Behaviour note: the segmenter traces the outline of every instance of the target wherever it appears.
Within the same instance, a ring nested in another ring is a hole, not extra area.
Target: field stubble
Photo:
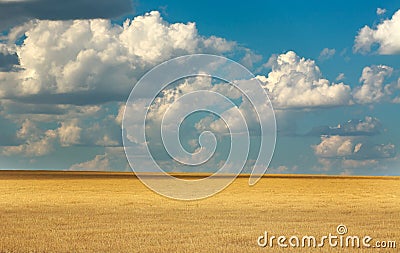
[[[0,252],[291,252],[344,252],[351,250],[325,247],[313,249],[308,248],[302,249],[261,248],[257,246],[257,238],[267,230],[269,234],[291,236],[313,235],[317,238],[330,233],[336,234],[336,227],[340,224],[346,224],[349,234],[362,236],[367,235],[379,240],[394,240],[400,244],[400,181],[398,177],[388,178],[339,178],[265,177],[256,186],[249,187],[247,178],[239,178],[225,190],[215,196],[199,201],[180,201],[167,199],[152,192],[131,175],[117,176],[103,174],[77,173],[73,174],[59,173],[0,172]],[[378,249],[362,250],[362,252],[378,252]],[[381,252],[396,252],[398,249],[387,249]]]

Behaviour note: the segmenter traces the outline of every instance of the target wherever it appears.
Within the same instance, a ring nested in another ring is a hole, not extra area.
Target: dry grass
[[[0,172],[0,252],[290,252],[292,249],[258,248],[256,240],[266,230],[273,235],[309,235],[320,236],[335,232],[338,224],[345,223],[352,235],[368,235],[381,240],[395,240],[400,244],[400,178],[331,178],[271,177],[263,178],[256,186],[248,187],[246,178],[239,178],[223,192],[205,200],[188,202],[171,200],[158,195],[149,190],[129,174],[120,175],[114,174],[50,173]],[[320,252],[335,252],[332,248],[326,247],[314,250]],[[291,252],[309,252],[312,249],[297,249]],[[349,249],[334,249],[338,252],[348,252]],[[381,252],[397,252],[398,249],[387,250]]]

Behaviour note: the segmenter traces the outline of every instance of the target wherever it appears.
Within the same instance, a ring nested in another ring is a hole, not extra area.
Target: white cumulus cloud
[[[266,76],[256,76],[260,81],[264,83],[264,87],[267,91],[275,108],[286,108],[323,107],[343,105],[347,105],[351,104],[351,90],[349,86],[342,83],[330,83],[327,79],[323,78],[320,70],[313,60],[302,58],[298,56],[295,52],[290,51],[286,53],[273,57],[268,61],[273,70]]]
[[[334,135],[332,136],[321,136],[321,142],[318,144],[311,147],[314,149],[314,154],[321,158],[330,158],[335,159],[340,158],[344,158],[352,160],[365,160],[380,159],[391,158],[395,156],[395,145],[390,143],[388,144],[374,144],[370,143],[362,138],[345,136]]]
[[[374,45],[378,45],[377,52],[384,55],[399,54],[400,52],[400,9],[390,18],[383,21],[375,27],[372,28],[367,25],[360,29],[355,39],[354,50],[355,52],[368,53]]]
[[[109,20],[99,19],[59,21],[35,20],[18,30],[18,34],[24,32],[26,37],[22,45],[14,47],[22,70],[15,72],[0,72],[0,97],[20,97],[43,95],[29,102],[51,102],[52,95],[57,94],[51,103],[70,103],[81,104],[96,103],[96,99],[102,102],[125,99],[136,80],[147,70],[156,64],[179,55],[195,53],[212,53],[219,54],[232,50],[236,44],[214,36],[204,37],[198,34],[195,23],[178,23],[170,24],[162,19],[159,12],[154,11],[147,14],[125,21],[123,25],[113,24]]]
[[[377,66],[368,66],[363,69],[362,74],[360,78],[362,85],[355,88],[353,92],[353,96],[357,102],[361,104],[372,103],[380,102],[388,99],[392,93],[392,89],[393,89],[392,85],[384,83],[386,79],[391,76],[393,72],[393,68],[383,65]]]
[[[22,155],[26,157],[31,157],[42,156],[46,155],[54,150],[54,145],[57,140],[57,131],[51,129],[44,131],[40,130],[36,125],[36,124],[29,120],[25,120],[17,133],[17,138],[25,141],[24,143],[19,145],[13,146],[6,146],[2,148],[2,154],[6,156],[18,155]]]

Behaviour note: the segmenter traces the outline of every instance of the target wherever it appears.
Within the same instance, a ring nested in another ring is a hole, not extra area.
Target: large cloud
[[[390,80],[396,71],[391,67],[384,65],[373,65],[364,67],[360,79],[361,85],[353,88],[343,83],[332,83],[323,77],[319,68],[313,60],[299,57],[295,52],[291,51],[286,53],[272,56],[265,66],[273,68],[266,76],[259,75],[257,77],[263,84],[270,97],[275,109],[311,108],[316,108],[353,105],[354,104],[365,104],[385,102],[392,102],[396,103],[400,101],[400,96],[396,97],[397,93],[400,88],[400,78],[397,80]],[[343,79],[342,75],[339,79]]]
[[[389,19],[385,20],[373,28],[366,25],[359,32],[355,39],[354,50],[356,52],[366,53],[370,52],[374,45],[378,45],[377,52],[384,55],[396,54],[400,54],[400,32],[399,34],[400,26],[400,9]]]
[[[351,91],[350,87],[342,83],[337,84],[331,83],[326,79],[323,78],[320,70],[313,60],[301,58],[292,50],[287,53],[272,57],[269,61],[272,70],[267,77],[258,75],[258,79],[264,83],[264,88],[268,91],[271,100],[275,108],[293,108],[316,107],[324,107],[346,105],[351,104]]]
[[[106,0],[70,0],[66,1],[54,0],[22,0],[16,1],[0,0],[0,31],[1,31],[22,22],[35,18],[39,19],[58,20],[78,19],[99,18],[108,18],[117,17],[121,15],[132,11],[132,5],[130,0],[116,0],[112,1]]]
[[[236,44],[214,36],[206,38],[199,35],[194,23],[185,24],[181,23],[169,24],[163,20],[158,12],[154,12],[128,20],[121,26],[114,24],[107,20],[96,19],[90,20],[57,21],[35,20],[24,26],[26,37],[21,46],[16,46],[15,50],[20,62],[21,71],[15,72],[0,72],[0,96],[16,99],[31,103],[53,103],[92,104],[125,99],[135,81],[147,70],[158,63],[179,55],[202,52],[219,54],[232,50]]]

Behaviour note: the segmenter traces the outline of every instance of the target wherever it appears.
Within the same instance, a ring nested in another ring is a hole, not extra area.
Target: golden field
[[[290,176],[266,176],[254,186],[248,186],[246,177],[236,179],[233,184],[220,193],[212,197],[197,201],[178,201],[159,196],[148,189],[130,173],[50,172],[20,172],[2,171],[0,177],[0,252],[351,252],[398,252],[400,245],[400,177],[324,177]],[[257,238],[266,231],[272,235],[297,236],[312,235],[318,238],[329,233],[336,234],[336,227],[340,224],[346,224],[349,235],[370,236],[375,240],[396,240],[397,249],[371,249],[331,248],[327,245],[321,248],[280,248],[276,246],[262,248],[257,245]]]

